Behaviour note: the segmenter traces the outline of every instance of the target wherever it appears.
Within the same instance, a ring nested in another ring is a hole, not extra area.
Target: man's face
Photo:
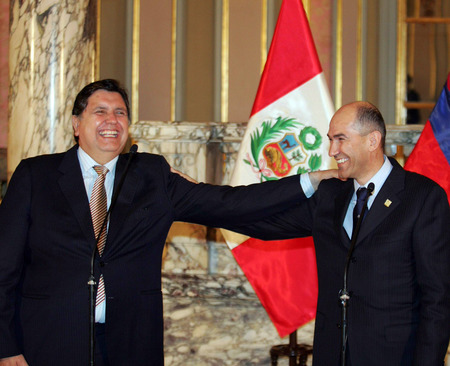
[[[346,179],[353,178],[357,180],[359,184],[363,185],[373,176],[372,168],[370,162],[369,135],[363,137],[354,127],[356,116],[356,108],[348,106],[337,111],[330,123],[328,135],[330,142],[329,156],[335,158],[339,172],[339,176]]]
[[[128,122],[129,124],[127,109],[122,97],[119,93],[102,90],[97,90],[88,99],[87,107],[79,117],[73,116],[72,122],[74,131],[74,135],[79,137],[79,144],[81,148],[97,162],[101,164],[107,163],[121,153],[126,143],[128,136]]]

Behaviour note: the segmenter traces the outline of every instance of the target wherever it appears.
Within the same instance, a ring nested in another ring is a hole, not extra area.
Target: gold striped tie
[[[99,255],[102,256],[106,241],[107,233],[106,224],[103,229],[100,238],[98,237],[107,213],[107,199],[105,187],[105,177],[109,170],[103,166],[94,166],[94,169],[98,175],[93,187],[90,202],[90,207],[94,230],[95,236],[98,240],[97,245]],[[96,303],[96,307],[104,301],[105,301],[105,289],[103,276],[101,274],[97,290]]]

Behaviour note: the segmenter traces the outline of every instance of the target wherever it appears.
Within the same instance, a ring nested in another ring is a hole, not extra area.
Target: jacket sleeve
[[[8,187],[7,192],[0,206],[0,358],[8,357],[22,353],[19,347],[15,330],[16,289],[20,279],[24,261],[24,254],[30,220],[31,188],[31,183],[30,172],[26,162],[22,161],[17,168],[13,175]]]
[[[163,158],[161,164],[162,174],[166,182],[167,192],[169,199],[173,206],[175,221],[185,221],[209,226],[226,228],[254,223],[295,206],[299,202],[306,199],[301,188],[299,176],[293,176],[279,180],[244,186],[233,187],[229,186],[220,186],[201,183],[197,184],[188,181],[176,174],[170,172],[170,167]]]
[[[244,186],[217,186],[203,183],[193,184],[182,178],[177,174],[171,174],[165,159],[162,164],[163,171],[169,172],[165,174],[167,180],[168,192],[176,214],[175,221],[185,221],[215,227],[223,228],[264,240],[284,239],[311,235],[312,219],[311,200],[307,199],[301,187],[299,174],[278,180]]]
[[[413,249],[416,268],[417,282],[419,287],[420,317],[418,326],[414,361],[414,365],[442,365],[449,344],[450,332],[450,211],[447,198],[443,190],[435,185],[424,202],[413,231]]]

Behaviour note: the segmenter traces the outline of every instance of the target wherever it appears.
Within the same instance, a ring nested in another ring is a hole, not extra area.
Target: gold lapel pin
[[[386,207],[390,207],[390,206],[392,203],[393,202],[388,199],[386,199],[386,202],[385,200],[384,204]]]

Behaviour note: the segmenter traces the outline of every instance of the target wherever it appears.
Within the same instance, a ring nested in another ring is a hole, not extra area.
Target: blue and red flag
[[[442,186],[446,192],[450,204],[450,72],[449,74],[446,83],[440,96],[431,114],[415,147],[406,162],[405,169],[422,174],[432,179]]]

